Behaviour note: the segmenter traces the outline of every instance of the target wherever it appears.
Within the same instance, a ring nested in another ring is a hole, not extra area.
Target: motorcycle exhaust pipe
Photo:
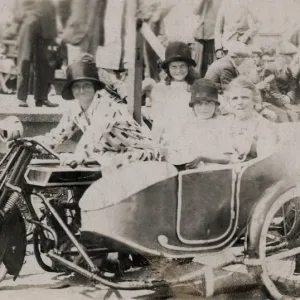
[[[96,280],[100,283],[113,289],[124,290],[140,290],[147,289],[164,288],[168,287],[172,289],[176,289],[176,286],[189,285],[191,286],[206,297],[211,297],[214,295],[229,292],[251,289],[258,285],[256,280],[248,274],[237,272],[233,272],[221,269],[214,270],[213,267],[205,266],[198,270],[187,274],[180,277],[176,280],[166,281],[148,281],[150,282],[143,281],[141,282],[137,281],[117,283],[111,281],[92,273],[85,269],[57,255],[52,250],[47,254],[50,258],[58,262],[72,270],[92,280]]]
[[[109,287],[113,289],[126,290],[140,290],[157,288],[162,287],[166,287],[167,283],[164,281],[150,281],[148,282],[144,281],[140,282],[138,281],[126,282],[116,283],[111,281],[92,273],[85,269],[57,255],[56,255],[52,250],[48,252],[48,256],[52,259],[60,263],[70,269],[90,279],[91,280],[95,280],[99,282],[99,283]]]

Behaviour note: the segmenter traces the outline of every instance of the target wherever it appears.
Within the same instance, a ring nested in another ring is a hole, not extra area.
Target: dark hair
[[[200,77],[195,70],[194,67],[190,66],[188,68],[188,73],[185,79],[189,86],[193,84],[195,80],[199,78]],[[173,80],[169,72],[169,65],[168,68],[165,69],[165,71],[167,75],[165,79],[165,83],[166,85],[170,85]]]

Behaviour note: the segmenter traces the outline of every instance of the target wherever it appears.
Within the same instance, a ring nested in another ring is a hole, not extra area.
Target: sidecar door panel
[[[227,167],[223,168],[213,170],[201,171],[197,170],[181,172],[179,176],[178,205],[177,210],[177,233],[179,238],[183,243],[192,244],[200,243],[198,244],[217,243],[226,240],[232,233],[235,229],[234,219],[236,208],[234,193],[233,169]]]

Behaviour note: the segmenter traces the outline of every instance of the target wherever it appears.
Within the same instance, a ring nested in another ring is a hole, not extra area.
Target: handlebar
[[[43,144],[36,140],[31,138],[23,138],[23,141],[27,141],[38,145],[45,150],[50,154],[56,158],[56,159],[60,161],[60,154],[56,152],[49,147],[44,144]],[[98,166],[99,164],[96,160],[92,159],[91,159],[84,161],[83,165],[86,166],[93,165],[97,164]],[[78,163],[76,161],[72,161],[68,166],[70,166],[70,168],[74,169],[78,167]]]

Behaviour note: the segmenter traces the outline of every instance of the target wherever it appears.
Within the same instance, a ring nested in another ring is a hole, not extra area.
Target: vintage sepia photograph
[[[0,300],[205,300],[300,300],[300,0],[0,0]]]

